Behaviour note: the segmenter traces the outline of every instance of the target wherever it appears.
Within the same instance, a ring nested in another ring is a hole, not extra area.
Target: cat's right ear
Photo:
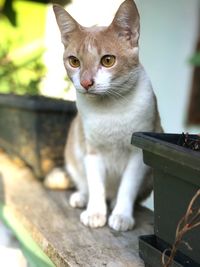
[[[57,22],[58,25],[60,30],[63,44],[66,44],[68,40],[70,33],[71,33],[77,29],[79,25],[73,18],[65,9],[58,5],[53,5],[53,8]]]

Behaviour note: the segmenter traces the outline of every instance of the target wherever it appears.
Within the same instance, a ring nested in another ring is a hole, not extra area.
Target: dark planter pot
[[[167,244],[154,235],[150,235],[146,236],[140,236],[139,239],[139,254],[140,256],[143,260],[145,264],[145,267],[162,267],[162,257],[163,251],[167,248],[169,248],[169,244]],[[188,257],[183,254],[180,252],[178,252],[175,257],[171,266],[172,267],[199,267],[199,264],[196,263]],[[166,261],[167,259],[167,254],[165,259]]]
[[[190,149],[177,145],[181,135],[175,134],[140,133],[135,133],[132,137],[132,144],[143,149],[144,162],[153,168],[154,182],[154,228],[156,237],[171,245],[174,243],[176,229],[178,223],[185,213],[189,203],[194,195],[200,187],[200,152],[196,152]],[[200,264],[200,227],[198,227],[184,235],[184,241],[188,242],[192,249],[191,251],[183,244],[178,248],[183,254],[189,257],[199,264]],[[198,208],[200,205],[200,201],[197,201]]]
[[[7,151],[9,153],[21,158],[27,165],[31,167],[38,178],[44,177],[55,165],[59,166],[63,164],[63,154],[67,133],[71,122],[76,113],[76,107],[74,102],[54,99],[41,96],[21,96],[0,94],[0,147]]]

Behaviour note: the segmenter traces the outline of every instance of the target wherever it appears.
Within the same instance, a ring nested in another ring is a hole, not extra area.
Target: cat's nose
[[[82,80],[81,82],[82,88],[83,86],[86,90],[90,90],[89,89],[94,83],[95,82],[91,79],[92,80],[88,79],[84,79],[86,80]]]

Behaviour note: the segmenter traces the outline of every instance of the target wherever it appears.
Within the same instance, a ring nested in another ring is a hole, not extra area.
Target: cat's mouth
[[[79,93],[92,97],[106,96],[104,95],[106,95],[105,92],[100,91],[92,89],[88,89],[90,90],[79,90],[78,89]]]

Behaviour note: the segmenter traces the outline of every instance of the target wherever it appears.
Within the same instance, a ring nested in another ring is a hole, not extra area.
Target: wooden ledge
[[[50,191],[44,188],[41,182],[37,181],[29,169],[23,166],[19,167],[4,153],[0,151],[0,214],[3,218],[16,234],[25,249],[30,261],[34,262],[36,266],[59,266],[57,267],[67,266],[100,267],[98,266],[117,267],[127,267],[131,266],[140,267],[144,266],[138,255],[138,236],[144,234],[149,234],[153,232],[153,219],[152,212],[146,208],[138,207],[136,214],[136,220],[137,224],[135,230],[123,233],[117,232],[106,227],[99,229],[88,229],[79,222],[80,210],[75,210],[70,207],[68,203],[69,192],[61,191]]]

